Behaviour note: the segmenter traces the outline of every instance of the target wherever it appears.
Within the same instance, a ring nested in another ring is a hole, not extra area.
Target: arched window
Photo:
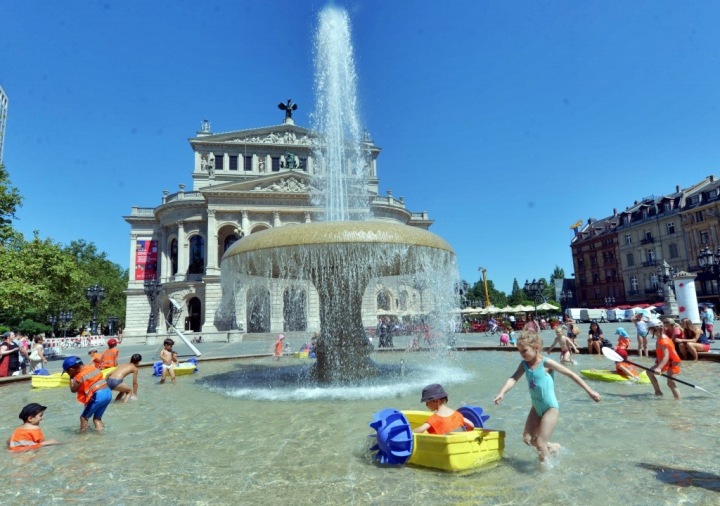
[[[186,329],[195,332],[200,332],[202,327],[202,306],[201,301],[196,297],[192,297],[188,302],[188,316],[186,320]]]
[[[260,286],[254,286],[248,290],[246,307],[247,311],[246,317],[248,332],[253,333],[261,333],[270,332],[270,294],[268,289]]]
[[[222,253],[224,254],[234,243],[238,241],[241,237],[236,234],[231,234],[225,238],[223,245],[223,248]]]
[[[306,308],[306,295],[304,290],[296,287],[291,287],[286,289],[283,296],[284,331],[305,331],[307,327]]]
[[[377,309],[389,311],[390,309],[390,300],[391,300],[389,291],[385,290],[378,293],[377,298]]]
[[[194,235],[190,240],[190,253],[188,269],[188,274],[203,274],[205,267],[205,242],[202,236],[198,235]]]
[[[171,271],[171,275],[177,274],[178,270],[178,244],[177,239],[172,239],[170,246],[170,255]]]
[[[399,310],[403,311],[407,311],[408,307],[408,292],[406,291],[402,291],[399,296],[398,307]]]

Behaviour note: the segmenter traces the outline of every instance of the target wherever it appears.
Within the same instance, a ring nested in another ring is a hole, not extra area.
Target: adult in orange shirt
[[[429,417],[426,422],[413,430],[413,432],[420,433],[427,432],[431,434],[447,434],[464,426],[468,431],[474,429],[473,423],[467,419],[459,412],[452,409],[447,406],[448,396],[441,384],[431,384],[424,388],[422,392],[421,399],[434,414]]]
[[[107,343],[109,349],[105,350],[101,356],[100,363],[100,369],[105,369],[113,367],[117,367],[118,363],[118,359],[119,351],[116,346],[117,346],[118,342],[115,338],[110,338]]]
[[[648,324],[649,331],[657,339],[656,344],[656,362],[652,370],[648,370],[648,376],[653,386],[656,395],[661,396],[663,394],[659,387],[658,381],[656,375],[663,373],[669,376],[667,384],[676,400],[680,400],[680,394],[675,382],[673,381],[672,376],[679,374],[681,360],[675,349],[672,339],[664,333],[663,324],[657,320],[651,320]]]
[[[274,360],[278,360],[282,357],[283,353],[283,347],[285,336],[282,334],[280,334],[274,345]]]

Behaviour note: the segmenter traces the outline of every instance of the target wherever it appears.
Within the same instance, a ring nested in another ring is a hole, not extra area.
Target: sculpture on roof
[[[278,108],[285,111],[285,119],[291,119],[292,117],[292,112],[296,110],[298,108],[297,104],[293,103],[292,103],[291,99],[288,99],[286,104],[282,102],[278,104]]]

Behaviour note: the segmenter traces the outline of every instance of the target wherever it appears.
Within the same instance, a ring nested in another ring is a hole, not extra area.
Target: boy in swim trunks
[[[173,339],[168,338],[163,341],[164,348],[160,353],[160,358],[162,362],[162,374],[160,383],[164,383],[167,375],[169,374],[173,384],[176,380],[174,371],[174,367],[178,364],[177,353],[173,351],[172,347],[174,343]]]
[[[422,433],[426,432],[440,435],[449,433],[463,427],[467,430],[474,430],[474,424],[463,416],[461,413],[452,409],[447,406],[448,396],[441,384],[431,384],[424,388],[422,392],[421,399],[434,414],[429,417],[426,422],[414,429],[413,432],[418,433]]]
[[[569,377],[585,390],[590,397],[598,403],[601,399],[600,395],[589,387],[578,375],[552,359],[542,357],[542,340],[537,332],[523,331],[517,343],[518,351],[523,359],[514,374],[508,379],[494,399],[494,404],[500,404],[506,392],[513,388],[522,375],[526,375],[530,391],[532,406],[527,418],[523,435],[523,441],[527,444],[536,448],[540,462],[545,462],[551,453],[556,454],[561,445],[549,442],[559,418],[559,404],[556,398],[554,388],[554,372],[558,372]]]
[[[109,388],[113,391],[118,392],[116,402],[124,398],[125,403],[131,398],[137,398],[138,382],[138,365],[142,359],[141,354],[133,354],[129,363],[118,366],[116,370],[109,375],[106,380]],[[133,373],[133,387],[131,391],[129,386],[122,384],[124,378]]]
[[[556,344],[560,347],[560,354],[561,362],[572,363],[571,354],[571,348],[574,353],[580,353],[573,341],[565,335],[565,330],[561,327],[556,327],[555,331],[556,335],[555,339],[548,349],[546,354],[550,355]]]

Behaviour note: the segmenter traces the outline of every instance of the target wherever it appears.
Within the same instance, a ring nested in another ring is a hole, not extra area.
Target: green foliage
[[[39,334],[43,334],[50,331],[51,327],[48,325],[40,323],[30,319],[26,319],[21,321],[17,327],[17,331],[21,333],[25,334],[29,336],[33,336]]]
[[[4,165],[0,164],[0,242],[4,242],[15,234],[12,225],[12,221],[15,217],[15,213],[18,207],[22,206],[22,198],[17,188],[13,187],[6,169]]]
[[[555,268],[552,273],[550,277],[550,283],[553,284],[555,279],[564,279],[565,277],[564,269],[560,268],[559,266],[555,266]]]

